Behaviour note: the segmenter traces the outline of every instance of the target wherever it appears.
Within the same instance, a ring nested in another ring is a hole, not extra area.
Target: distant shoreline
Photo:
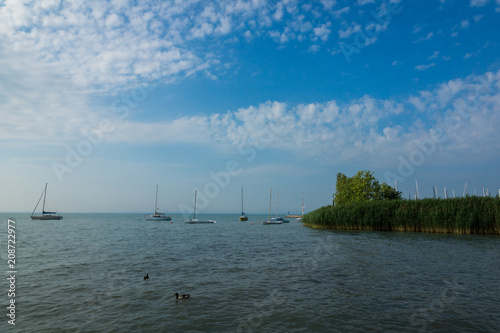
[[[388,231],[433,233],[460,234],[477,234],[500,235],[500,199],[489,197],[465,197],[467,198],[444,199],[404,200],[370,201],[352,204],[339,205],[335,207],[327,206],[318,209],[305,215],[303,219],[303,224],[308,227],[319,229]]]

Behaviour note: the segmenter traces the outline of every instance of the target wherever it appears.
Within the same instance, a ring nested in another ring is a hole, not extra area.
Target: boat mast
[[[302,193],[302,216],[304,216],[304,204],[303,195],[303,191]]]
[[[33,211],[31,215],[33,215],[35,212],[38,206],[40,201],[44,195],[46,191],[46,188],[42,193]]]
[[[196,204],[197,194],[197,190],[195,190],[195,194],[194,207],[194,212],[193,219],[197,218],[195,217],[196,211]]]
[[[415,180],[416,188],[416,200],[420,199],[419,198],[419,195],[418,184],[417,180]]]
[[[156,187],[156,193],[155,208],[155,215],[158,214],[157,211],[157,205],[158,189],[158,184]]]
[[[44,198],[43,202],[42,215],[45,213],[45,203],[46,199],[47,187],[48,183],[46,183],[44,193]]]
[[[279,198],[279,192],[278,190],[277,197],[277,204],[276,217],[278,217],[278,212]]]
[[[242,215],[244,215],[243,202],[243,186],[241,186],[241,203],[242,211]]]
[[[272,192],[272,187],[270,191],[270,195],[269,210],[268,220],[269,222],[271,221],[270,216],[271,208]]]
[[[156,187],[156,192],[155,207],[155,214],[157,214],[157,204],[158,190],[158,184]]]

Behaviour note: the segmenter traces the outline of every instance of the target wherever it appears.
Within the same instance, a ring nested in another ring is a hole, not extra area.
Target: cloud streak
[[[455,155],[457,159],[464,154],[476,154],[480,145],[482,150],[499,151],[500,145],[495,139],[497,129],[500,124],[500,72],[454,80],[441,84],[433,90],[424,91],[401,100],[381,100],[366,96],[348,103],[340,103],[334,100],[323,103],[289,105],[278,101],[272,101],[226,113],[180,118],[170,122],[154,123],[139,123],[125,122],[117,124],[117,131],[108,140],[115,142],[140,143],[147,144],[161,141],[166,144],[181,142],[199,144],[216,144],[230,146],[235,150],[242,145],[261,142],[267,148],[289,152],[299,158],[309,159],[328,164],[350,160],[370,160],[377,164],[381,156],[392,159],[399,154],[406,154],[414,148],[415,143],[430,138],[437,128],[445,130],[448,140],[440,149],[444,153]],[[465,105],[469,106],[470,116],[458,131],[445,122],[462,110]],[[264,128],[279,128],[270,141],[261,137]],[[408,118],[412,121],[394,121]],[[470,105],[476,106],[470,110]]]

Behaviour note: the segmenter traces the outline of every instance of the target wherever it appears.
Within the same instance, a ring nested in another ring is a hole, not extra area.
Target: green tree
[[[340,204],[354,202],[359,202],[373,200],[393,200],[401,198],[401,193],[385,183],[380,184],[380,182],[376,179],[371,171],[359,171],[352,177],[348,177],[342,173],[337,173],[337,178],[335,198],[335,203]]]

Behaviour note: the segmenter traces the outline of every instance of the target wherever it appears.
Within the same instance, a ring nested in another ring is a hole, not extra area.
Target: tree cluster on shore
[[[334,196],[336,204],[341,204],[377,200],[394,200],[401,199],[402,192],[398,191],[384,182],[380,183],[374,176],[373,172],[369,171],[359,171],[352,177],[348,177],[342,173],[337,173],[336,192]]]

